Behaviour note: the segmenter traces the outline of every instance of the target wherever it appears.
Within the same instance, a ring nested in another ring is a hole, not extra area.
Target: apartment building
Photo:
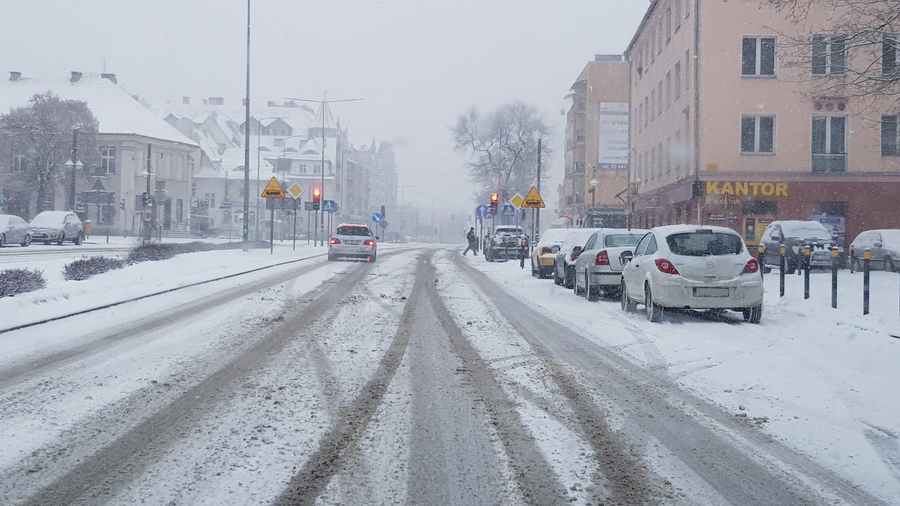
[[[564,157],[565,163],[565,172],[560,199],[561,214],[571,215],[576,223],[592,209],[600,211],[624,211],[626,202],[625,198],[628,178],[629,64],[622,55],[596,55],[594,60],[587,63],[570,90],[571,105],[567,113],[566,140]]]
[[[898,151],[896,103],[874,97],[842,96],[833,92],[857,70],[883,64],[885,73],[896,71],[897,38],[886,37],[882,47],[870,52],[851,48],[844,34],[834,32],[833,17],[816,4],[803,23],[795,23],[763,1],[658,0],[651,3],[625,54],[630,62],[631,113],[629,195],[633,226],[647,227],[678,222],[726,225],[742,233],[748,244],[755,245],[766,225],[776,219],[818,219],[829,224],[849,242],[858,232],[871,228],[900,228],[900,157]]]

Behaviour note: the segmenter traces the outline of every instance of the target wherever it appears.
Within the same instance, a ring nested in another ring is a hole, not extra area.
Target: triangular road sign
[[[526,208],[545,208],[545,205],[541,197],[537,191],[535,187],[532,187],[524,199],[524,201],[521,207]]]
[[[105,188],[100,179],[97,179],[93,185],[91,191],[105,191]]]
[[[260,197],[267,198],[285,198],[285,194],[281,186],[275,177],[273,176],[263,191]]]

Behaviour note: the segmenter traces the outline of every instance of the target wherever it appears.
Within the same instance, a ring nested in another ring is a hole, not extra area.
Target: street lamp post
[[[82,169],[83,165],[76,157],[74,164],[71,158],[63,165],[70,170],[69,208],[73,212],[75,211],[76,191],[76,172]],[[78,152],[73,149],[73,154]]]
[[[321,168],[321,190],[320,199],[324,206],[325,196],[324,192],[325,182],[325,117],[327,104],[340,102],[359,101],[363,99],[358,98],[335,100],[316,100],[297,98],[292,98],[286,97],[287,100],[291,100],[316,103],[320,103],[320,112],[322,116],[322,125]],[[322,225],[321,246],[325,246],[324,213],[323,214]],[[336,161],[337,155],[334,160]],[[318,235],[318,226],[317,233]]]
[[[419,234],[419,199],[420,195],[429,193],[424,191],[422,192],[418,192],[416,198],[416,215],[414,232],[416,235],[416,239],[418,242]]]
[[[591,188],[588,190],[591,195],[591,207],[594,208],[595,206],[595,195],[596,187],[599,183],[596,179],[592,179],[589,183],[589,184]]]

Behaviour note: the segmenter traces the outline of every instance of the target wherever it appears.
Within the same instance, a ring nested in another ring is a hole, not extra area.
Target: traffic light
[[[492,215],[496,216],[498,213],[498,207],[499,195],[496,193],[492,193],[490,197],[490,211]]]
[[[313,190],[313,210],[317,211],[320,209],[321,197],[321,191],[318,187]]]
[[[147,207],[150,203],[150,196],[147,192],[143,192],[142,197],[142,202],[144,207]]]
[[[123,197],[120,201],[120,209],[125,210],[125,200]]]

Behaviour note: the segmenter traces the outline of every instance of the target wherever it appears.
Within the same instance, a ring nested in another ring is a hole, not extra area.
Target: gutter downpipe
[[[700,63],[699,53],[700,47],[700,1],[695,1],[694,26],[694,63],[693,67],[694,71],[694,134],[694,150],[695,180],[699,181],[699,162],[700,145],[699,134],[700,130],[699,126],[700,78],[700,71],[699,67]],[[697,197],[697,218],[698,224],[702,225],[702,211],[701,207],[703,190],[701,185],[700,196]]]

